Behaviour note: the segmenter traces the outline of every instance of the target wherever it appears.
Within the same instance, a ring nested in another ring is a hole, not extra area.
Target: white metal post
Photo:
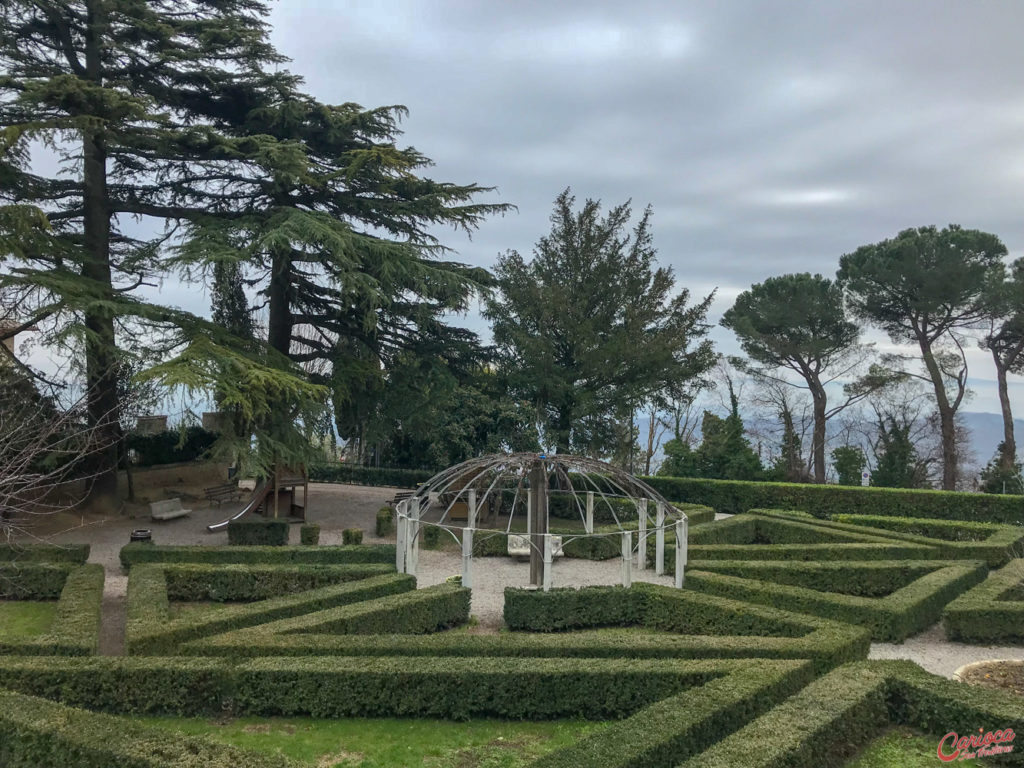
[[[475,529],[477,512],[477,498],[475,489],[469,489],[467,496],[468,497],[467,504],[467,527]]]
[[[685,577],[684,573],[687,560],[687,542],[688,522],[685,518],[676,522],[675,574],[675,585],[678,589],[683,587]]]
[[[622,585],[627,588],[631,586],[632,580],[632,531],[622,531],[621,539],[622,577]]]
[[[532,493],[528,491],[527,496],[526,506],[527,514],[527,536],[529,537],[532,533]]]
[[[663,502],[657,502],[656,511],[656,523],[657,527],[656,534],[656,552],[655,567],[656,575],[661,576],[664,574],[665,525],[665,510]]]
[[[472,562],[473,534],[474,532],[472,528],[467,528],[463,530],[462,546],[462,587],[472,588]]]
[[[586,511],[585,530],[588,534],[592,534],[594,531],[594,507],[595,493],[589,490],[586,494]]]
[[[639,500],[637,504],[638,518],[638,537],[637,560],[637,568],[641,571],[646,570],[647,560],[647,513],[648,499],[644,498]]]
[[[405,573],[406,545],[406,504],[404,500],[396,504],[396,570],[400,573]]]
[[[413,497],[410,506],[410,514],[408,526],[408,542],[409,542],[406,567],[406,572],[415,576],[418,570],[419,538],[420,527],[419,520],[421,513],[420,499]]]
[[[542,587],[545,592],[550,590],[552,582],[553,541],[551,533],[545,533],[543,539],[544,539],[543,556],[543,574]]]

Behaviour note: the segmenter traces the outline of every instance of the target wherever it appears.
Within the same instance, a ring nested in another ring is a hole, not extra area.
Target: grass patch
[[[473,720],[466,722],[430,719],[370,718],[366,719],[243,718],[220,722],[197,718],[134,717],[134,721],[192,735],[208,736],[220,742],[267,753],[280,753],[318,768],[404,768],[409,765],[430,768],[519,768],[547,752],[567,746],[582,737],[604,728],[606,724],[575,720],[563,720],[544,722],[516,722],[496,720]]]
[[[940,737],[927,736],[907,727],[897,727],[888,731],[870,744],[857,756],[847,764],[844,768],[934,768],[942,764],[937,757],[937,748]],[[993,763],[977,759],[956,761],[956,765],[965,768],[982,768]]]
[[[0,601],[0,638],[7,640],[21,640],[38,636],[44,634],[52,624],[56,613],[57,601],[40,602],[36,601]]]

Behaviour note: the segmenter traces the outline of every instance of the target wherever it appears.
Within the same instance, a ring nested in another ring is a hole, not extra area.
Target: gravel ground
[[[228,503],[221,508],[193,504],[192,516],[160,524],[149,521],[146,507],[135,507],[136,517],[124,516],[104,519],[65,514],[46,519],[33,533],[56,543],[87,543],[91,545],[90,562],[102,564],[106,574],[100,647],[102,654],[114,655],[123,652],[127,576],[121,570],[117,554],[135,528],[150,528],[158,544],[226,545],[227,533],[209,534],[205,525],[220,521],[241,506]],[[375,511],[394,496],[397,489],[331,484],[311,484],[306,519],[321,525],[321,544],[340,544],[343,528],[363,528],[365,543],[382,543],[374,534]],[[939,624],[900,644],[875,643],[871,646],[870,659],[910,659],[935,674],[951,677],[956,669],[970,662],[992,659],[1024,659],[1024,647],[990,647],[947,642]],[[479,558],[474,560],[472,610],[483,632],[496,631],[501,627],[504,586],[527,586],[529,578],[529,562],[508,558]],[[618,559],[599,561],[556,559],[553,569],[553,585],[557,587],[621,583],[621,565]],[[420,550],[418,577],[420,586],[433,585],[461,572],[461,555],[452,542],[440,550]],[[633,580],[672,584],[672,577],[656,577],[652,569],[641,572],[633,568]],[[299,544],[299,525],[291,526],[291,543]]]
[[[915,662],[929,672],[950,678],[959,667],[972,662],[995,659],[1024,659],[1024,647],[1004,646],[978,646],[951,642],[947,640],[940,624],[936,624],[927,630],[906,640],[903,644],[877,643],[872,644],[869,654],[869,659],[908,659]]]

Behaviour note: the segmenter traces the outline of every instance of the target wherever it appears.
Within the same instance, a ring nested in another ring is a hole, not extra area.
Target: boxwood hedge
[[[944,735],[953,732],[966,736],[979,730],[1024,729],[1024,701],[1010,693],[968,686],[930,674],[908,661],[876,661],[848,664],[815,681],[767,713],[682,764],[681,768],[838,768],[890,725],[902,725],[935,736],[936,748]],[[1021,764],[1021,755],[1010,753],[1008,763]]]
[[[203,563],[218,564],[237,563],[271,565],[276,564],[329,564],[364,563],[395,563],[395,545],[327,546],[310,547],[306,546],[174,546],[133,543],[123,547],[120,552],[120,561],[125,569],[141,563]]]
[[[76,544],[58,545],[35,543],[16,543],[0,543],[0,562],[16,561],[21,562],[60,562],[80,565],[85,564],[89,556],[90,548],[88,544]]]
[[[694,570],[687,570],[686,588],[717,595],[852,623],[870,628],[873,640],[881,642],[899,642],[935,623],[940,618],[944,605],[985,578],[986,569],[983,563],[966,561],[933,570],[886,596],[871,597],[825,592],[810,588]]]
[[[211,611],[170,620],[167,581],[164,568],[158,565],[134,567],[129,575],[125,648],[127,652],[133,654],[173,653],[181,642],[210,635],[415,589],[415,578],[407,575],[391,574],[342,583],[250,603],[229,605]]]
[[[265,518],[256,516],[230,521],[227,528],[229,545],[240,546],[286,546],[289,540],[290,524],[288,520],[283,519]]]
[[[1024,496],[907,489],[896,489],[849,486],[714,480],[697,478],[645,477],[644,480],[668,499],[706,505],[721,513],[738,514],[757,508],[774,508],[803,510],[823,519],[840,514],[866,514],[890,516],[991,522],[1024,525]]]
[[[203,601],[227,602],[231,601],[248,602],[315,589],[329,585],[359,580],[395,572],[394,564],[378,563],[363,563],[336,565],[272,565],[182,563],[164,565],[168,600],[188,602]]]
[[[1020,591],[1024,578],[1024,560],[1017,559],[1012,561],[1001,569],[990,573],[986,580],[950,603],[945,609],[944,618],[945,631],[948,638],[956,641],[978,643],[1024,643],[1024,596]]]
[[[0,562],[0,600],[56,600],[63,589],[69,573],[79,566],[69,563]]]
[[[0,689],[0,764],[8,768],[38,768],[42,766],[60,766],[66,768],[240,768],[297,768],[297,764],[282,756],[256,753],[207,740],[140,724],[126,719],[73,708],[40,698]]]
[[[74,567],[68,570],[58,599],[54,619],[49,629],[41,635],[22,640],[0,641],[0,653],[6,654],[79,656],[93,654],[97,651],[104,579],[103,567],[97,564],[88,564]]]

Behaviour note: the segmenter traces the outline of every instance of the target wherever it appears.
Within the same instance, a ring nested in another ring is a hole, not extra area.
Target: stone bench
[[[185,509],[182,506],[180,497],[168,500],[153,502],[149,505],[150,507],[151,519],[155,521],[167,521],[187,516],[191,513],[191,509]]]
[[[507,541],[507,552],[510,557],[529,558],[531,549],[529,535],[509,534]],[[562,536],[556,535],[552,537],[552,557],[560,557],[563,555],[562,548]]]

